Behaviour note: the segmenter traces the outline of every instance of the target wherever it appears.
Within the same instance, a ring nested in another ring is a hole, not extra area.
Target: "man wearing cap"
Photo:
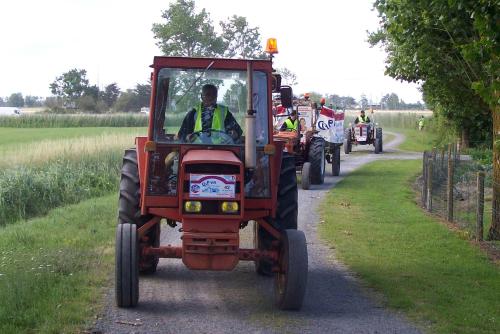
[[[293,110],[290,115],[281,126],[280,131],[297,131],[300,129],[300,125],[298,120],[297,117],[297,111],[295,110]]]
[[[183,121],[178,134],[178,138],[182,141],[188,141],[191,134],[203,132],[209,133],[213,130],[224,132],[236,140],[240,138],[243,131],[227,107],[223,105],[217,104],[217,87],[211,84],[206,84],[202,87],[201,102],[197,107],[188,112]]]

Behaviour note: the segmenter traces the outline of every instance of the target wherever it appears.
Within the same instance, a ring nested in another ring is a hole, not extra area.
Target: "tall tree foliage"
[[[296,74],[289,69],[285,67],[281,68],[276,69],[276,71],[281,75],[282,79],[282,84],[292,86],[294,86],[298,84]]]
[[[425,100],[430,107],[437,111],[460,131],[465,145],[470,138],[474,143],[491,138],[492,123],[495,122],[495,137],[500,129],[499,105],[500,101],[500,59],[500,30],[497,25],[500,20],[500,5],[498,1],[484,0],[453,0],[445,1],[423,0],[377,0],[374,5],[379,13],[381,27],[378,31],[371,34],[369,39],[372,44],[382,43],[388,53],[386,72],[396,79],[422,83]],[[500,145],[495,145],[499,141],[494,138],[494,169],[493,222],[489,234],[490,238],[500,239],[500,179]]]
[[[60,76],[56,78],[54,82],[51,83],[49,87],[52,93],[53,94],[64,99],[71,104],[75,104],[76,106],[76,101],[84,94],[89,87],[89,82],[86,76],[87,72],[83,69],[79,70],[77,69],[73,69],[69,71],[64,73]]]
[[[191,0],[178,0],[162,13],[162,17],[167,22],[154,24],[152,29],[154,36],[158,41],[157,44],[165,55],[172,56],[186,56],[190,57],[201,56],[205,57],[221,55],[224,51],[224,42],[222,38],[216,34],[208,13],[203,8],[198,14],[195,10],[195,1]]]
[[[256,59],[260,58],[262,59],[266,57],[261,45],[260,34],[258,27],[251,28],[246,18],[241,16],[234,15],[226,21],[221,21],[220,24],[223,32],[221,36],[225,44],[225,51],[224,56],[230,58]]]
[[[14,93],[10,95],[8,99],[8,105],[12,107],[23,107],[25,102],[22,93]]]

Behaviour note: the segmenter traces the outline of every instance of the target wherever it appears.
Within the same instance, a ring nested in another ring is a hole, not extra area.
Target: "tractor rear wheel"
[[[349,154],[351,152],[352,148],[351,133],[351,129],[347,129],[346,131],[344,145],[344,152],[345,154]]]
[[[120,183],[119,198],[118,223],[121,224],[127,223],[136,225],[140,227],[154,217],[151,215],[142,216],[140,208],[140,184],[136,148],[126,149],[123,160]],[[148,256],[140,260],[141,266],[140,271],[146,273],[155,273],[159,260],[158,256]],[[146,234],[148,241],[146,245],[155,247],[159,247],[160,237],[160,229],[158,224],[158,228],[153,227]]]
[[[298,196],[295,160],[294,156],[284,152],[282,160],[279,183],[278,185],[277,206],[276,217],[272,224],[283,230],[290,229],[297,229],[298,223]],[[254,243],[255,249],[267,250],[271,249],[271,242],[275,239],[264,229],[255,222],[254,235]],[[272,276],[271,268],[272,264],[269,260],[261,259],[255,262],[256,270],[258,274],[266,276]]]
[[[305,162],[302,167],[301,180],[301,185],[302,189],[307,190],[310,188],[311,180],[311,163],[309,162]]]
[[[276,306],[280,309],[285,310],[299,310],[302,305],[307,285],[308,267],[308,259],[306,238],[303,232],[298,230],[285,230],[282,236],[279,265],[280,269],[275,276],[274,293]]]
[[[324,184],[325,168],[326,164],[325,153],[325,140],[320,137],[314,137],[311,141],[308,154],[308,158],[311,165],[311,176],[310,174],[312,184]]]
[[[335,147],[334,145],[333,152],[331,161],[332,167],[332,175],[335,176],[339,176],[340,172],[340,146],[336,145]]]
[[[383,135],[382,128],[376,128],[376,138],[380,138],[380,148],[379,152],[382,153],[383,151]]]
[[[137,237],[137,230],[135,224],[117,224],[116,237],[115,264],[115,286],[116,302],[118,307],[133,307],[137,305],[139,296],[139,247]]]

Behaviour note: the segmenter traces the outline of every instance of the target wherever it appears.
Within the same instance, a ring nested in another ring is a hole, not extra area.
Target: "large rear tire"
[[[326,161],[325,156],[325,146],[326,144],[324,139],[320,137],[313,137],[310,144],[308,155],[309,162],[311,163],[311,171],[310,178],[312,184],[323,184],[324,182]]]
[[[334,146],[333,151],[331,162],[332,166],[332,175],[335,176],[339,176],[340,172],[340,146],[336,146],[338,145]]]
[[[380,142],[379,151],[381,154],[383,151],[383,133],[382,128],[376,128],[376,138],[380,138]]]
[[[351,152],[352,148],[351,133],[351,129],[347,129],[346,131],[344,145],[344,152],[345,154],[349,154]]]
[[[310,188],[311,180],[311,163],[307,162],[305,162],[302,167],[301,180],[301,185],[302,189],[307,190]]]
[[[295,159],[291,154],[283,153],[278,189],[276,218],[272,222],[276,226],[282,230],[291,229],[297,229],[298,223],[298,195]],[[254,246],[256,249],[267,250],[271,249],[271,243],[274,239],[267,231],[255,223],[254,234]],[[272,276],[272,270],[271,272],[272,262],[262,259],[255,262],[256,270],[258,274],[266,276]]]
[[[306,238],[303,232],[298,230],[286,230],[283,234],[281,246],[279,265],[280,269],[275,276],[275,284],[274,289],[275,303],[278,308],[284,310],[299,310],[302,306],[307,284],[308,268],[308,259]]]
[[[126,149],[123,159],[121,174],[119,196],[118,224],[134,224],[140,227],[154,217],[151,215],[142,216],[140,208],[140,184],[136,148]],[[140,260],[141,266],[139,271],[146,273],[155,273],[159,260],[159,256],[148,256]],[[148,231],[146,235],[148,239],[147,246],[158,247],[160,242],[160,228],[159,225]]]
[[[134,307],[137,305],[139,296],[139,249],[138,245],[136,225],[125,223],[117,225],[116,236],[115,265],[115,286],[116,302],[117,306],[126,308],[130,307]]]

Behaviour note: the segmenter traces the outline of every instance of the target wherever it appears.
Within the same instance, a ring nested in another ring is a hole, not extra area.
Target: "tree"
[[[359,102],[360,107],[363,109],[367,108],[369,104],[368,101],[368,100],[365,94],[362,94]]]
[[[0,98],[0,107],[2,107],[6,104],[3,98],[1,96]]]
[[[195,12],[195,2],[192,0],[178,0],[171,4],[169,8],[162,13],[162,17],[167,22],[163,24],[153,24],[152,30],[154,34],[154,38],[158,40],[157,44],[165,55],[170,56],[207,57],[221,55],[224,53],[224,42],[221,37],[217,36],[208,13],[203,9],[198,13]]]
[[[376,0],[375,7],[379,13],[381,28],[369,37],[372,45],[380,43],[384,46],[388,55],[386,72],[396,79],[421,83],[426,104],[460,131],[464,147],[471,140],[475,143],[485,142],[492,137],[492,122],[495,130],[493,138],[494,160],[493,217],[489,234],[490,239],[500,239],[500,145],[496,146],[496,137],[500,128],[499,104],[500,90],[500,63],[499,59],[500,35],[498,20],[500,8],[497,2],[485,0],[464,0],[444,1],[422,0],[417,2],[409,0]]]
[[[384,96],[383,96],[381,100],[381,104],[385,106],[384,107],[390,110],[395,110],[402,109],[401,106],[401,104],[398,95],[394,93],[390,93],[392,94],[387,94]]]
[[[278,68],[276,71],[281,75],[282,79],[282,84],[286,85],[293,86],[298,84],[296,74],[289,69],[285,67],[281,68]]]
[[[29,95],[25,97],[25,106],[28,107],[34,107],[41,106],[42,104],[42,98],[37,96],[31,96]]]
[[[8,106],[13,107],[23,107],[24,105],[24,99],[22,93],[14,93],[10,95],[7,102]]]
[[[140,107],[145,107],[143,106],[149,107],[150,103],[151,89],[151,83],[145,84],[140,84],[138,83],[134,91],[136,93],[137,97],[137,103],[140,110]]]
[[[116,83],[112,83],[108,85],[107,85],[104,90],[100,92],[100,98],[105,104],[108,108],[110,108],[114,105],[118,98],[120,94],[120,90],[117,84]]]
[[[226,21],[221,21],[220,25],[222,29],[222,37],[225,49],[224,56],[229,58],[258,59],[264,59],[266,56],[262,49],[259,28],[257,27],[250,27],[245,17],[234,15]]]
[[[77,69],[73,69],[69,71],[56,78],[54,82],[49,85],[52,93],[53,94],[64,99],[66,104],[72,107],[76,107],[77,100],[82,96],[89,87],[89,83],[86,77],[87,72],[83,69],[79,70]]]

